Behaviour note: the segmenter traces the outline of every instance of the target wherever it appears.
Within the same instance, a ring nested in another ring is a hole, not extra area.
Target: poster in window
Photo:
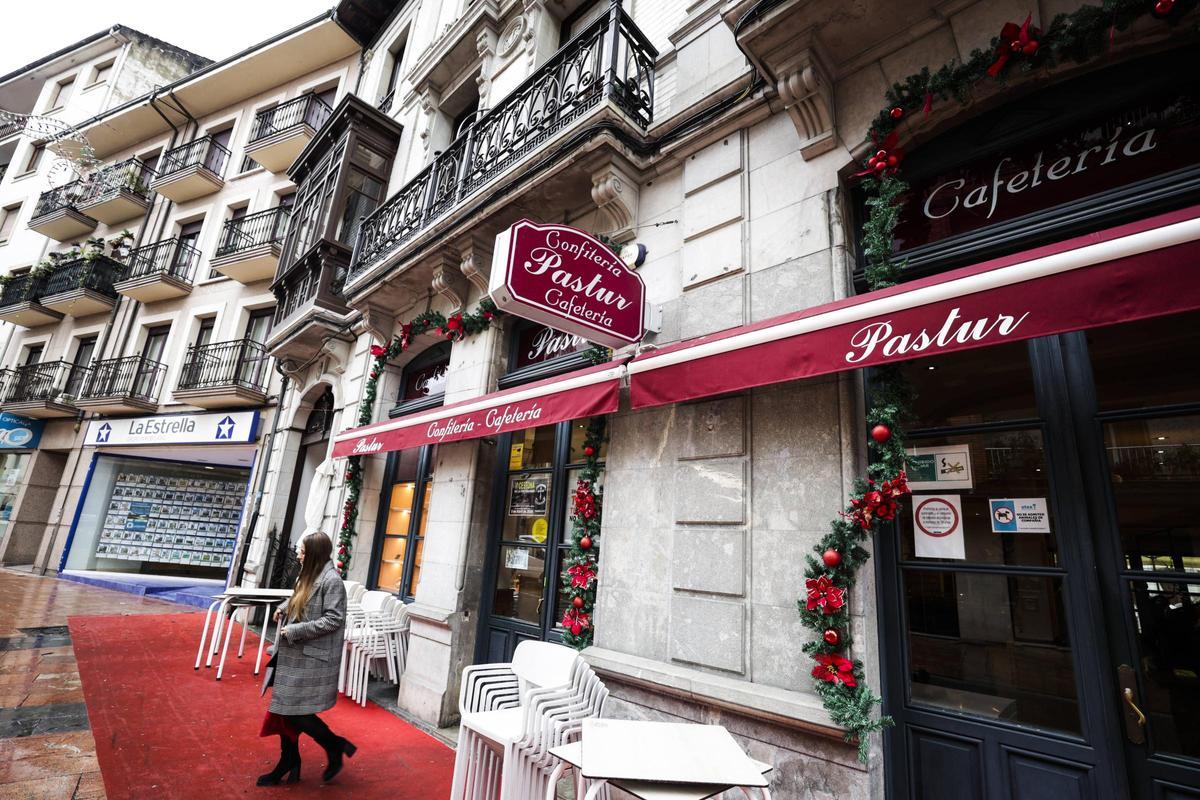
[[[969,445],[963,443],[924,448],[910,448],[906,451],[905,466],[909,487],[914,491],[960,490],[973,488],[973,484]]]
[[[965,542],[963,532],[963,518],[960,495],[914,495],[911,499],[914,523],[915,555],[922,558],[965,559]]]
[[[147,530],[149,523],[152,507],[151,503],[139,502],[134,502],[130,504],[129,512],[125,522],[125,529],[127,530],[143,532]]]
[[[508,515],[515,516],[543,517],[547,515],[549,492],[550,475],[520,475],[510,479]]]

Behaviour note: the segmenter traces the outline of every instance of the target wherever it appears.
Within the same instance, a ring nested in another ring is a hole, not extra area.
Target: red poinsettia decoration
[[[852,499],[850,503],[852,511],[849,515],[843,514],[851,519],[864,530],[869,530],[875,519],[890,520],[895,519],[898,509],[897,498],[910,493],[905,473],[901,471],[894,479],[884,481],[877,489],[874,481],[868,480],[868,489],[861,498]]]
[[[579,480],[574,497],[575,515],[585,520],[589,520],[597,516],[598,512],[597,503],[595,496],[592,492],[590,486],[587,481]]]
[[[562,627],[574,631],[576,626],[585,629],[590,627],[590,621],[589,614],[574,608],[570,606],[564,614],[561,623]]]
[[[1003,71],[1010,60],[1016,58],[1032,58],[1037,52],[1039,45],[1038,38],[1041,34],[1040,29],[1031,27],[1032,16],[1031,12],[1020,26],[1010,22],[1005,24],[1000,32],[999,41],[996,50],[996,58],[987,71],[988,76],[995,78]]]
[[[407,350],[409,346],[413,327],[411,323],[403,323],[401,326],[400,341],[400,348],[402,352]]]
[[[588,589],[593,581],[596,577],[596,572],[592,563],[579,563],[568,568],[567,572],[571,580],[571,588]]]
[[[835,586],[827,575],[818,578],[806,580],[807,596],[806,608],[810,611],[820,609],[826,614],[833,614],[845,604],[844,589]]]
[[[386,348],[380,345],[374,344],[370,347],[370,352],[373,357],[378,358],[383,356],[387,353]]]
[[[455,340],[462,337],[463,327],[462,315],[458,314],[448,318],[444,327],[444,335],[451,340]]]
[[[853,662],[836,654],[819,654],[814,657],[817,663],[812,670],[812,677],[830,683],[841,683],[849,687],[856,687],[856,681],[853,670]]]

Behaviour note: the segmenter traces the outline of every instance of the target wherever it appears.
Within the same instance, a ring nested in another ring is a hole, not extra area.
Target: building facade
[[[4,362],[19,374],[0,411],[44,415],[65,393],[29,401],[28,350],[43,342],[69,384],[73,367],[131,360],[133,388],[149,361],[165,365],[157,397],[73,394],[69,411],[48,422],[21,478],[6,547],[69,570],[85,536],[93,461],[137,488],[136,471],[98,431],[210,409],[223,416],[258,410],[258,429],[240,444],[195,443],[188,470],[220,465],[244,485],[230,580],[265,584],[286,575],[288,546],[312,526],[340,539],[348,507],[357,513],[342,559],[350,577],[404,598],[411,622],[408,662],[398,687],[400,709],[431,726],[454,724],[463,666],[507,659],[523,639],[561,640],[572,499],[594,417],[605,417],[599,574],[589,658],[611,690],[609,716],[721,723],[773,771],[774,797],[1197,797],[1197,550],[1188,506],[1196,481],[1198,387],[1174,354],[1190,352],[1200,300],[1186,277],[1196,242],[1194,8],[1187,2],[1101,13],[1080,2],[838,5],[783,1],[484,0],[477,2],[342,3],[332,15],[79,124],[98,157],[117,165],[136,157],[155,170],[133,253],[197,251],[195,277],[174,273],[174,256],[114,280],[111,308],[86,317],[23,298],[0,317],[17,325]],[[805,595],[805,560],[853,495],[872,453],[866,424],[889,364],[915,395],[905,439],[913,496],[877,537],[849,595],[851,651],[895,724],[870,740],[865,764],[820,701],[796,601]],[[468,334],[410,333],[414,319],[474,312],[496,287],[496,238],[522,219],[577,228],[617,249],[645,287],[647,334],[594,367],[588,338],[509,313]],[[603,384],[614,392],[593,412],[465,436],[454,416],[510,409],[522,399]],[[876,152],[907,183],[884,255],[905,262],[896,288],[868,286],[875,193],[861,180]],[[204,370],[232,347],[236,369],[213,382]],[[88,212],[78,208],[41,223],[53,236]],[[376,447],[376,434],[412,429],[403,447]],[[94,356],[75,357],[89,330],[104,336]],[[236,488],[198,485],[153,490],[236,494]],[[156,325],[171,321],[160,350],[146,350]],[[406,347],[380,365],[376,353],[400,337]],[[954,64],[981,64],[995,75],[956,74]],[[213,152],[249,168],[214,169]],[[342,454],[361,458],[361,488]],[[239,378],[269,362],[254,388]],[[38,520],[38,501],[65,512]]]

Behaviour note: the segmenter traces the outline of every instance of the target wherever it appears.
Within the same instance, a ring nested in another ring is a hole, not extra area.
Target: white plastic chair
[[[382,591],[365,591],[356,604],[348,604],[343,648],[339,670],[338,690],[352,697],[356,696],[351,683],[356,673],[355,669],[361,649],[368,646],[373,647],[374,634],[371,625],[372,620],[382,609],[385,603],[392,595]]]
[[[518,645],[511,664],[489,664],[467,667],[463,672],[459,706],[462,717],[451,800],[493,800],[498,794],[501,800],[530,797],[532,791],[545,791],[545,784],[553,767],[547,750],[577,735],[584,718],[600,715],[608,693],[589,666],[572,649],[550,643],[526,641]]]

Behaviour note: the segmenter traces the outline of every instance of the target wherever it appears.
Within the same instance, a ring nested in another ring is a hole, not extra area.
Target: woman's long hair
[[[312,532],[302,538],[304,557],[302,568],[295,587],[294,593],[288,603],[288,617],[293,620],[301,619],[306,605],[312,594],[315,584],[331,557],[333,546],[329,537],[324,532]]]

